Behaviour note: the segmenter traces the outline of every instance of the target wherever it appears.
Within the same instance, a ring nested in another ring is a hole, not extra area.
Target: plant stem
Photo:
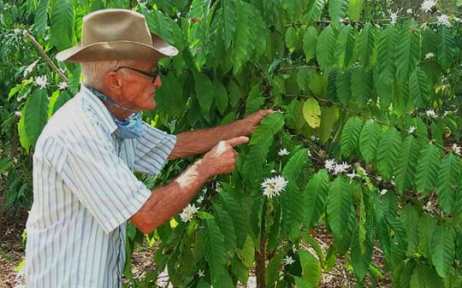
[[[32,43],[35,47],[40,55],[48,64],[52,70],[59,74],[62,79],[66,82],[68,82],[68,78],[66,76],[56,65],[46,53],[42,46],[40,44],[35,38],[29,31],[25,30],[25,35],[30,39]]]
[[[256,264],[256,272],[257,288],[266,288],[266,281],[265,277],[266,273],[266,246],[265,227],[266,205],[266,198],[263,204],[262,213],[260,239],[259,250],[256,250],[255,254]]]

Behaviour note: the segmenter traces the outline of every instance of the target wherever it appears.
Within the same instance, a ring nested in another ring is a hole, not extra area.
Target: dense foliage
[[[176,287],[235,287],[237,282],[246,283],[250,272],[255,270],[259,287],[318,287],[322,273],[331,270],[337,257],[344,258],[356,277],[358,287],[374,285],[387,274],[395,287],[462,287],[462,209],[461,110],[462,82],[461,55],[462,37],[459,1],[375,1],[353,0],[180,0],[139,1],[29,0],[0,2],[0,38],[2,42],[0,71],[1,111],[0,179],[7,206],[28,205],[31,199],[31,155],[37,137],[50,116],[79,90],[79,66],[52,63],[54,53],[78,42],[82,15],[106,7],[132,8],[144,14],[151,30],[179,48],[180,56],[160,62],[163,84],[157,95],[158,109],[144,115],[145,120],[172,133],[227,123],[264,107],[272,107],[281,111],[266,118],[252,136],[249,144],[241,148],[237,169],[232,175],[215,178],[182,213],[156,231],[149,239],[157,242],[156,270],[134,286],[149,287],[167,266],[171,283]],[[180,172],[191,160],[187,159],[168,164],[160,178],[140,176],[150,187],[166,181]],[[319,225],[326,226],[334,241],[325,254],[314,233]],[[144,237],[130,226],[128,250]],[[384,267],[379,266],[371,256],[378,251],[384,256]]]

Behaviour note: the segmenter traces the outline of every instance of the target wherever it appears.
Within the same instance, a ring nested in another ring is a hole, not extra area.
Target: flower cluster
[[[286,187],[288,182],[283,176],[278,175],[273,177],[265,179],[261,186],[263,189],[263,195],[269,198],[272,198],[276,196],[279,196],[281,192],[285,190]]]
[[[334,175],[347,172],[351,167],[351,165],[345,162],[339,163],[338,163],[333,159],[329,159],[325,161],[325,168]]]
[[[186,223],[190,221],[198,211],[200,209],[193,204],[188,204],[188,206],[184,208],[180,215],[181,220]]]
[[[45,75],[41,75],[43,76],[39,76],[35,78],[35,84],[41,88],[42,89],[46,87],[48,83],[47,76]]]

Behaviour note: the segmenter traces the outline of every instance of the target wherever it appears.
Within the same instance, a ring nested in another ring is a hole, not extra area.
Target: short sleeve
[[[83,206],[87,208],[107,234],[122,224],[138,211],[148,199],[151,193],[143,183],[137,179],[123,160],[118,157],[113,146],[109,145],[103,141],[91,138],[92,139],[84,139],[70,145],[66,145],[66,158],[62,167],[61,173],[64,181],[80,201]]]
[[[146,173],[151,175],[155,175],[159,173],[168,161],[168,157],[175,146],[176,142],[176,136],[172,134],[169,134],[159,129],[151,127],[147,124],[143,123],[144,128],[143,135],[134,141],[135,146],[135,160],[134,167],[135,171]]]

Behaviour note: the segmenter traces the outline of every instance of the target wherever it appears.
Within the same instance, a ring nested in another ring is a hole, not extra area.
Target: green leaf
[[[397,78],[403,82],[407,82],[407,80],[414,67],[415,67],[421,56],[421,43],[419,30],[413,25],[409,25],[402,28],[402,30],[399,37],[400,41],[398,42],[397,51],[396,65],[397,69]]]
[[[417,66],[412,73],[409,80],[409,93],[416,107],[427,107],[427,103],[429,102],[431,95],[431,90],[430,79],[426,75],[424,71]]]
[[[319,220],[320,217],[325,210],[326,202],[327,197],[329,188],[329,176],[326,170],[322,169],[312,176],[309,181],[305,188],[304,192],[305,220],[305,224],[309,229],[315,226]]]
[[[409,284],[409,288],[427,288],[444,287],[443,281],[438,276],[435,272],[430,266],[423,264],[419,264],[414,268]],[[405,286],[400,286],[403,287]]]
[[[185,45],[185,41],[183,33],[179,26],[174,20],[167,16],[163,14],[160,10],[154,9],[140,9],[141,13],[144,15],[149,28],[149,29],[161,38],[174,46],[180,51],[184,49]]]
[[[236,74],[241,71],[243,65],[252,58],[255,50],[255,46],[257,43],[257,36],[251,27],[254,27],[257,20],[258,20],[253,9],[255,9],[252,5],[242,1],[239,1],[237,7],[237,13],[238,17],[235,36],[234,43],[231,55],[232,59],[234,73]]]
[[[379,143],[380,137],[382,130],[380,126],[373,120],[368,120],[364,125],[361,131],[359,141],[359,146],[361,154],[364,159],[366,163],[370,163],[375,160],[377,149]]]
[[[222,8],[223,22],[223,38],[225,43],[225,47],[228,48],[231,46],[231,42],[234,36],[234,34],[236,30],[237,21],[238,17],[236,9],[235,1],[231,0],[225,0],[220,3],[222,3],[221,10]]]
[[[155,100],[157,103],[157,108],[162,116],[163,115],[174,118],[179,118],[185,112],[186,108],[186,100],[183,93],[182,84],[181,80],[175,77],[174,73],[169,73],[166,75],[161,77],[162,86],[156,91],[156,95]]]
[[[207,241],[206,258],[210,270],[212,283],[216,287],[233,287],[232,281],[228,273],[225,268],[226,262],[225,250],[224,241],[224,237],[219,228],[214,218],[210,218],[205,220],[207,225]]]
[[[236,233],[234,227],[233,220],[229,213],[224,209],[224,205],[218,201],[213,202],[214,213],[215,217],[216,217],[216,221],[224,237],[224,246],[226,251],[230,251],[230,253],[234,253],[233,249],[236,249],[237,245]]]
[[[321,116],[321,110],[319,104],[317,100],[313,98],[309,98],[304,102],[303,107],[303,115],[305,120],[308,124],[309,126],[313,128],[317,128],[320,126]]]
[[[340,115],[340,111],[338,107],[336,106],[330,106],[328,107],[321,107],[321,124],[319,130],[319,135],[321,143],[326,143],[331,135],[335,125],[336,124],[338,120]]]
[[[281,193],[282,213],[282,226],[284,230],[288,232],[291,239],[296,239],[301,231],[300,227],[302,223],[304,215],[303,196],[304,196],[303,191],[299,188],[297,183],[302,171],[308,163],[308,149],[300,149],[289,159],[283,170],[282,175],[288,182],[286,190]]]
[[[391,102],[392,96],[392,91],[394,82],[395,74],[395,60],[396,48],[398,45],[399,39],[398,34],[395,27],[390,24],[386,29],[381,31],[378,35],[377,52],[377,61],[376,70],[378,77],[376,77],[375,82],[376,90],[381,99],[380,100],[385,106]]]
[[[369,100],[372,100],[372,87],[373,83],[372,74],[368,71],[364,70],[361,66],[356,66],[351,68],[351,100],[349,101],[351,106],[359,108],[366,105]]]
[[[454,61],[455,57],[457,53],[457,47],[456,42],[453,35],[452,36],[451,29],[443,25],[438,31],[439,37],[439,41],[437,57],[438,57],[438,62],[444,69],[448,69]]]
[[[349,18],[353,21],[358,21],[360,20],[363,9],[364,4],[364,0],[350,0],[349,2],[348,13],[347,11]]]
[[[51,24],[50,31],[51,37],[50,39],[53,45],[59,49],[57,50],[63,50],[72,46],[74,35],[74,31],[73,27],[74,23],[74,17],[75,15],[73,6],[71,0],[57,0],[52,3],[51,9]]]
[[[21,144],[27,151],[29,147],[34,145],[47,121],[48,102],[47,91],[43,89],[36,89],[28,98],[21,114],[24,121],[23,123],[19,125],[19,129],[20,137],[22,133],[23,142],[21,140]]]
[[[336,79],[335,85],[336,83],[336,94],[338,99],[343,105],[347,106],[352,97],[351,96],[351,74],[349,70],[341,70],[337,73],[335,81]]]
[[[327,201],[327,221],[334,237],[336,245],[341,253],[346,251],[350,245],[352,228],[354,223],[355,215],[354,217],[353,196],[351,187],[343,176],[339,176],[330,185]]]
[[[292,27],[290,27],[286,30],[285,37],[285,42],[288,49],[290,53],[292,53],[299,48],[299,32],[296,28]]]
[[[232,217],[234,225],[234,230],[236,233],[236,239],[237,247],[242,247],[247,236],[250,230],[250,224],[247,211],[244,211],[240,202],[233,194],[232,188],[227,185],[224,185],[221,192],[218,194],[221,201],[222,201],[225,208]]]
[[[348,157],[355,151],[357,151],[359,144],[359,139],[361,130],[363,125],[363,121],[358,117],[352,117],[348,119],[343,128],[341,136],[341,155]]]
[[[427,194],[433,191],[436,186],[439,166],[440,164],[441,153],[440,149],[433,144],[429,143],[421,151],[421,155],[417,161],[416,174],[416,187],[418,192],[421,193]]]
[[[316,54],[317,60],[322,70],[328,70],[333,65],[335,61],[335,56],[334,58],[335,53],[336,43],[336,34],[331,25],[329,25],[321,32],[318,38],[316,49]]]
[[[377,149],[377,169],[384,179],[390,179],[393,174],[394,169],[398,159],[399,152],[401,148],[401,137],[398,131],[394,128],[391,128],[383,133]]]
[[[417,210],[414,206],[408,204],[404,208],[402,212],[403,223],[404,223],[406,229],[407,243],[407,251],[406,255],[409,257],[413,257],[416,252],[417,252],[417,248],[419,244],[419,236],[418,225],[415,224],[420,222],[419,221],[420,216]]]
[[[306,251],[299,251],[298,254],[300,260],[300,264],[302,269],[302,275],[301,279],[303,282],[304,287],[318,287],[321,279],[321,267],[318,259],[313,256],[310,252]]]
[[[245,115],[247,115],[253,113],[257,111],[263,106],[265,99],[262,94],[260,90],[260,83],[257,83],[252,87],[246,100],[246,106]]]
[[[361,65],[365,68],[370,67],[372,64],[375,50],[376,40],[376,32],[374,28],[371,23],[366,23],[366,24],[359,34],[357,40],[355,48],[355,54]]]
[[[303,38],[303,48],[305,56],[305,61],[308,62],[316,56],[316,47],[318,35],[318,32],[316,28],[312,26],[310,26],[305,30]]]
[[[460,188],[460,183],[462,168],[462,163],[459,157],[455,156],[455,155],[451,153],[441,160],[439,169],[437,185],[438,201],[441,208],[444,212],[449,214],[455,212],[455,205],[462,196]]]
[[[200,105],[202,111],[205,115],[209,115],[211,106],[212,106],[214,98],[213,91],[214,91],[214,87],[210,79],[204,74],[197,72],[194,74],[195,86],[196,96]]]
[[[340,19],[345,17],[346,11],[348,7],[348,0],[336,0],[334,1],[329,1],[329,15],[332,20],[334,23],[339,22]]]
[[[337,37],[335,56],[337,60],[338,66],[340,68],[345,68],[349,66],[352,62],[354,46],[355,42],[355,31],[352,26],[348,25],[343,25]]]
[[[34,25],[34,30],[38,33],[36,34],[40,34],[44,33],[47,25],[48,17],[47,11],[48,9],[48,0],[40,0],[35,14]]]
[[[397,164],[395,176],[396,176],[396,187],[398,192],[402,194],[406,189],[413,187],[416,165],[419,155],[420,147],[414,136],[410,135],[403,141],[400,151]]]
[[[443,278],[447,277],[452,265],[454,261],[455,253],[455,232],[453,228],[449,225],[443,225],[437,227],[433,234],[432,249],[432,262],[439,276]]]
[[[327,3],[327,0],[314,0],[314,1],[307,15],[308,21],[311,23],[315,22],[320,20],[322,13]]]
[[[224,115],[228,106],[228,95],[226,89],[222,83],[222,82],[215,80],[213,83],[214,86],[215,96],[216,101],[215,102],[219,111],[221,115]]]

